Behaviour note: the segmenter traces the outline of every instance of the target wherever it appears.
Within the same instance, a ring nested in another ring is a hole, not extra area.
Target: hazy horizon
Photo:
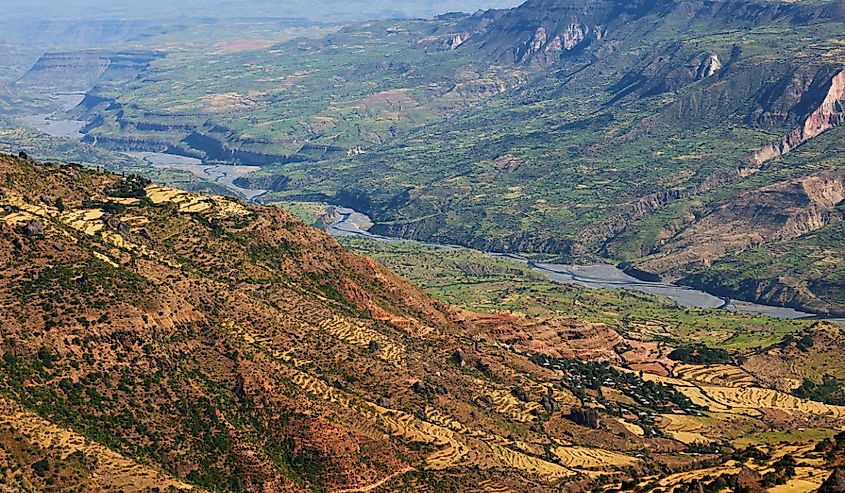
[[[319,0],[308,1],[296,0],[281,2],[270,0],[250,0],[243,2],[228,0],[186,0],[178,3],[155,0],[141,4],[130,1],[79,0],[70,3],[58,0],[26,1],[21,0],[1,0],[0,5],[6,18],[34,18],[45,21],[56,20],[111,19],[162,19],[180,17],[215,18],[240,17],[302,18],[317,21],[356,21],[379,18],[406,17],[426,17],[455,11],[472,12],[482,9],[505,8],[519,5],[522,0],[448,0],[416,1],[382,0],[376,1],[354,0],[337,1]]]

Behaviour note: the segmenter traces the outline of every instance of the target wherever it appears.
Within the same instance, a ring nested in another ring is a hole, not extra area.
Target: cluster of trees
[[[108,196],[122,198],[142,198],[146,197],[146,193],[145,188],[151,184],[150,180],[135,174],[131,174],[114,183],[112,186],[106,188],[105,193]]]
[[[798,397],[834,405],[845,405],[845,386],[842,381],[830,375],[825,375],[821,383],[817,383],[809,379],[805,379],[799,387],[792,392]]]

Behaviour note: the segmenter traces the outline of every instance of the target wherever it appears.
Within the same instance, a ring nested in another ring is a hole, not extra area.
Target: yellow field
[[[665,477],[658,482],[661,488],[667,488],[684,483],[687,483],[697,479],[702,479],[708,476],[715,477],[725,474],[737,474],[741,468],[735,461],[729,461],[723,465],[715,467],[679,473],[673,474]]]
[[[706,444],[715,441],[702,433],[712,432],[714,424],[705,418],[700,418],[693,416],[686,415],[664,414],[660,418],[657,424],[661,429],[669,434],[675,439],[685,444],[700,443]]]
[[[179,213],[194,213],[224,218],[249,215],[249,210],[239,202],[225,197],[200,195],[164,186],[151,185],[145,188],[147,196],[153,204],[171,203],[177,206]]]
[[[3,217],[3,221],[8,225],[14,228],[20,226],[24,225],[28,223],[32,220],[37,218],[37,217],[27,212],[21,212],[12,213]]]
[[[825,404],[806,400],[778,391],[753,387],[743,388],[701,386],[700,393],[688,392],[689,387],[678,388],[694,402],[702,395],[706,397],[701,404],[717,404],[734,413],[758,413],[758,409],[763,408],[775,409],[789,413],[801,413],[840,418],[845,417],[845,407]]]
[[[337,338],[347,343],[363,348],[367,348],[371,342],[376,342],[380,345],[380,349],[375,355],[380,358],[393,364],[398,366],[401,364],[405,354],[405,348],[373,329],[365,326],[363,322],[350,320],[340,316],[334,316],[333,318],[325,320],[320,323],[320,327],[328,333]]]
[[[571,446],[557,447],[552,451],[556,456],[560,458],[562,465],[573,468],[594,469],[601,468],[606,470],[608,466],[615,467],[621,467],[636,464],[638,460],[629,456],[611,451],[593,448]]]
[[[791,414],[800,413],[829,417],[838,419],[845,418],[845,406],[830,405],[803,399],[779,391],[750,386],[740,387],[705,385],[698,385],[690,381],[679,378],[661,376],[647,373],[643,375],[644,380],[659,382],[672,386],[685,395],[697,405],[709,407],[711,411],[757,416],[760,414],[759,409],[774,409]],[[718,371],[712,375],[724,374]],[[707,372],[700,373],[706,376]]]
[[[754,377],[742,369],[735,366],[723,365],[704,366],[700,365],[686,365],[682,364],[677,366],[673,370],[673,376],[691,382],[710,385],[719,385],[733,387],[746,387],[754,385],[757,381]]]
[[[489,444],[497,458],[501,460],[504,464],[513,468],[536,474],[548,479],[554,480],[574,475],[575,472],[562,466],[533,457],[493,443]]]

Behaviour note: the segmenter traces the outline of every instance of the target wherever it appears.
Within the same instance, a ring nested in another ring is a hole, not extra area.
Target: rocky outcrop
[[[548,414],[551,414],[558,411],[560,408],[558,402],[550,395],[544,395],[539,402],[541,406],[545,409]]]
[[[469,32],[461,32],[448,36],[443,42],[441,46],[443,50],[455,50],[461,46],[470,39],[471,35]]]
[[[811,86],[800,102],[799,106],[806,106],[807,100],[819,95],[822,96],[820,103],[804,118],[801,126],[793,130],[777,141],[770,142],[754,153],[752,163],[758,167],[769,161],[786,154],[795,148],[826,131],[845,122],[845,102],[845,69],[839,71],[827,81],[822,84],[820,88]]]
[[[45,233],[44,223],[37,219],[32,219],[25,224],[22,228],[23,234],[30,238],[43,237]]]
[[[762,486],[762,478],[760,474],[753,470],[747,467],[743,467],[737,475],[736,477],[734,490],[738,493],[762,493],[767,490]]]
[[[679,90],[689,84],[709,78],[718,73],[723,67],[722,63],[718,55],[712,52],[709,52],[698,55],[686,64],[669,71],[660,85],[643,95],[650,96]]]
[[[473,15],[463,24],[473,38],[464,45],[472,45],[482,52],[482,56],[495,58],[503,62],[523,64],[546,65],[555,63],[568,54],[578,52],[604,38],[608,31],[608,23],[637,15],[649,1],[643,0],[625,2],[606,0],[582,0],[567,2],[556,0],[531,0],[517,8],[504,11],[492,11]]]

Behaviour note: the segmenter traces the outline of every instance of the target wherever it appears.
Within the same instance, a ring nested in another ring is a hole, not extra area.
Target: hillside
[[[673,348],[660,340],[661,325],[635,324],[640,333],[622,335],[608,326],[541,312],[538,316],[466,313],[434,300],[374,261],[350,253],[331,238],[273,207],[247,206],[228,198],[197,195],[148,183],[142,179],[0,155],[0,319],[3,323],[0,405],[5,410],[0,428],[0,487],[16,491],[118,490],[311,491],[545,491],[639,484],[646,491],[712,474],[711,465],[729,462],[719,481],[738,482],[744,469],[766,473],[789,450],[798,462],[796,471],[753,480],[817,486],[830,474],[837,452],[814,444],[845,424],[845,407],[795,397],[788,382],[813,376],[790,366],[778,351],[795,351],[789,343],[752,351],[759,365],[743,368],[728,352],[711,361],[671,358]],[[835,328],[819,323],[812,328],[812,358],[842,354],[845,340]],[[786,449],[765,431],[775,428],[791,443]],[[761,452],[752,456],[740,450],[755,443]],[[747,330],[767,332],[765,320]]]

